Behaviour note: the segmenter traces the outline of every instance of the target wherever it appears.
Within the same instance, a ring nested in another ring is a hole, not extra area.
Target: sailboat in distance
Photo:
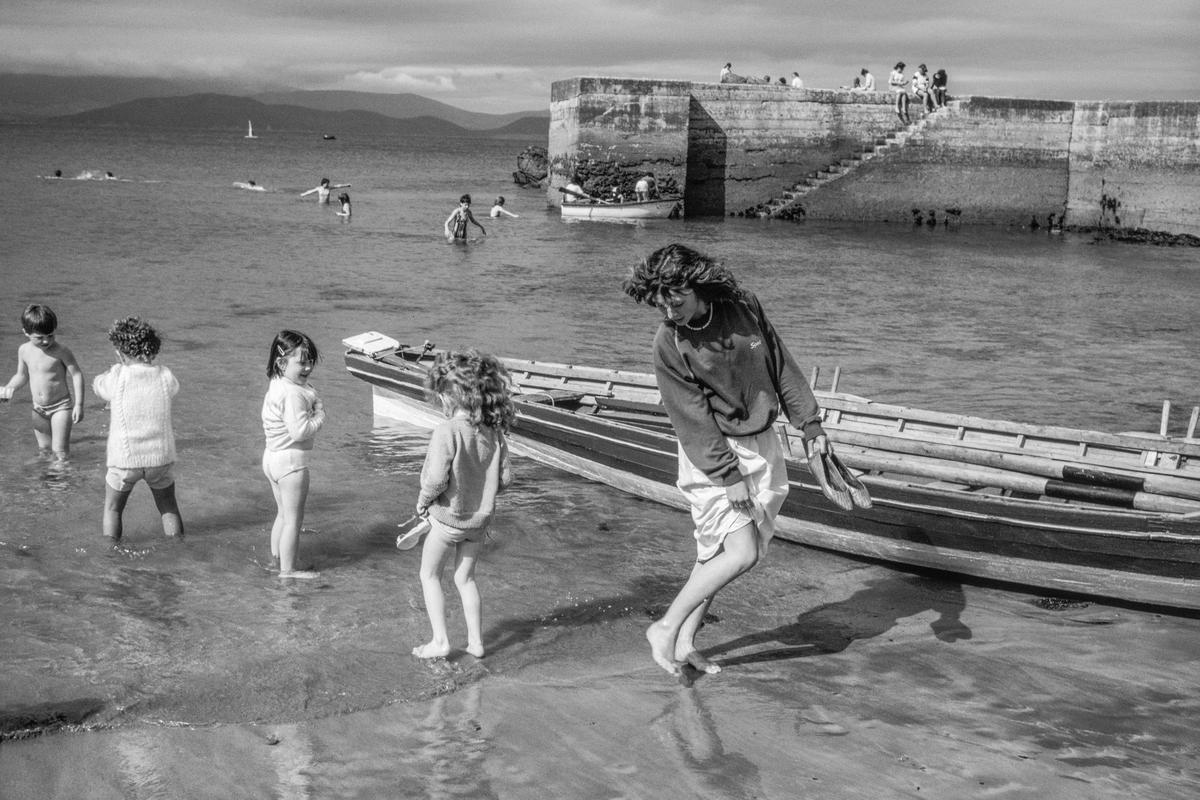
[[[248,121],[248,134],[243,138],[251,138],[249,139],[258,138],[254,135],[253,130],[252,121]]]

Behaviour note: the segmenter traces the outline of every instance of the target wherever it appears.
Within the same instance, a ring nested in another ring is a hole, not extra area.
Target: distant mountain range
[[[310,131],[329,135],[374,133],[439,136],[486,135],[490,137],[540,138],[548,135],[549,110],[490,114],[468,111],[418,95],[331,91],[280,90],[248,96],[200,90],[201,84],[154,79],[120,78],[63,78],[51,76],[0,74],[0,121],[64,125],[87,125],[133,127],[186,127],[194,129],[241,129],[251,119],[258,134],[274,131]]]

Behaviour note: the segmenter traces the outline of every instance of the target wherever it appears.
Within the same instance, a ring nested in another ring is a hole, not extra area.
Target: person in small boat
[[[468,222],[477,226],[485,236],[486,231],[481,224],[476,221],[470,210],[471,198],[470,194],[465,194],[460,197],[459,206],[451,212],[444,225],[445,234],[448,240],[467,240],[467,226]]]
[[[351,188],[352,184],[348,183],[340,184],[331,184],[330,179],[326,178],[322,178],[318,186],[301,193],[299,197],[303,198],[310,194],[317,193],[318,204],[328,204],[330,200],[331,189]]]
[[[563,188],[564,202],[588,202],[594,200],[582,187],[581,182],[578,176],[572,176]]]
[[[644,202],[650,200],[654,192],[656,184],[656,180],[652,172],[640,177],[635,184],[635,189],[636,199],[640,202]]]
[[[503,215],[512,218],[519,218],[519,215],[509,211],[504,207],[506,201],[504,196],[498,196],[490,210],[490,218],[497,218]]]
[[[807,452],[829,453],[829,443],[820,422],[820,410],[804,375],[770,323],[757,297],[739,286],[732,273],[720,263],[684,245],[674,244],[655,251],[633,268],[621,287],[635,301],[656,307],[663,316],[652,346],[655,372],[663,403],[679,441],[677,485],[690,505],[698,554],[690,575],[664,615],[645,630],[654,661],[670,674],[679,674],[685,665],[701,672],[717,673],[721,667],[698,652],[694,638],[717,592],[753,567],[764,556],[789,485],[781,442],[773,427],[781,408],[792,427],[800,430]]]

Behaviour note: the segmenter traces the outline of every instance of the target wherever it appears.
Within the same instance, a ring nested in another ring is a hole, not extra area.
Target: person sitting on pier
[[[926,112],[930,112],[934,110],[934,104],[932,94],[930,88],[930,79],[928,75],[926,64],[920,64],[912,77],[912,84],[914,96],[922,103]]]
[[[861,92],[872,92],[876,91],[875,79],[872,73],[866,68],[861,68]]]
[[[933,75],[931,85],[932,93],[934,102],[937,108],[946,106],[947,86],[947,74],[945,69],[938,69]]]
[[[798,74],[798,72],[793,72],[793,76],[791,82],[791,87],[799,89],[803,89],[804,85],[803,81]],[[783,80],[781,77],[781,81]]]

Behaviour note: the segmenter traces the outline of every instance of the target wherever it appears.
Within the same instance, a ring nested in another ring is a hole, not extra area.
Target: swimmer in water
[[[505,202],[504,196],[498,196],[495,201],[490,211],[490,217],[497,218],[502,215],[514,218],[519,218],[519,215],[511,212],[504,208]]]
[[[317,199],[319,204],[329,204],[331,189],[350,188],[351,184],[347,183],[343,184],[331,184],[329,178],[322,178],[319,185],[300,194],[302,198],[310,194],[317,193]]]
[[[351,202],[348,193],[344,192],[339,194],[338,199],[341,204],[341,209],[336,215],[348,218],[351,216]]]

